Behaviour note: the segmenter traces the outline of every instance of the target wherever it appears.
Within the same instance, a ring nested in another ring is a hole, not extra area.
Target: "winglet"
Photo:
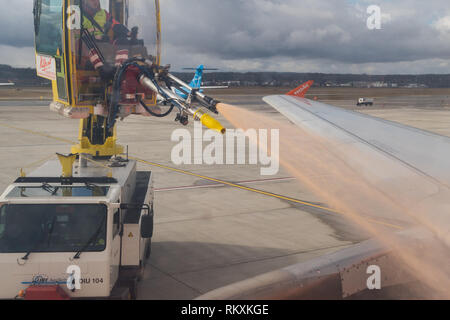
[[[294,96],[304,98],[305,95],[310,88],[314,83],[315,82],[311,80],[301,85],[297,88],[287,93],[286,95]]]

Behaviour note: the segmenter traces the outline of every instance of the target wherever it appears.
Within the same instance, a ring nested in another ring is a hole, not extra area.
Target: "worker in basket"
[[[138,29],[134,27],[131,32],[122,24],[115,20],[113,16],[105,10],[101,8],[100,0],[82,0],[83,27],[92,37],[90,41],[85,40],[88,44],[90,50],[89,54],[89,58],[95,70],[98,70],[103,80],[110,80],[114,77],[115,69],[105,61],[96,44],[98,42],[109,43],[114,46],[116,51],[115,58],[115,66],[116,68],[123,64],[129,57],[129,46],[136,40]]]

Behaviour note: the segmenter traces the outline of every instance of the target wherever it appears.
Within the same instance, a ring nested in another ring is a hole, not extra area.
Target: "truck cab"
[[[136,294],[136,286],[150,252],[151,237],[153,232],[153,192],[151,172],[136,172],[136,162],[120,159],[105,161],[102,167],[89,164],[75,164],[74,175],[69,178],[62,178],[54,173],[61,172],[61,164],[57,161],[50,161],[26,177],[20,177],[6,189],[0,198],[0,300],[18,297],[29,299],[43,299],[48,292],[54,290],[52,298],[113,298],[117,296],[134,298]]]

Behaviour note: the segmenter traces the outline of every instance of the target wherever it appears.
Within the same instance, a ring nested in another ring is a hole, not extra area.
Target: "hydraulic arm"
[[[190,87],[189,85],[166,71],[168,69],[162,68],[163,72],[159,71],[152,73],[146,72],[145,69],[139,75],[139,82],[145,87],[156,93],[158,101],[164,104],[169,104],[178,108],[179,112],[177,119],[185,126],[187,123],[188,116],[192,116],[194,120],[199,121],[206,127],[224,134],[226,130],[218,121],[211,116],[200,109],[200,107],[194,105],[195,102],[215,113],[217,113],[216,106],[219,102]],[[173,93],[182,90],[189,92],[187,98],[183,98],[175,93]],[[169,88],[161,87],[156,80],[158,78],[163,80],[164,82]]]
[[[161,37],[161,26],[159,1],[139,0],[128,1],[124,0],[105,1],[91,0],[34,0],[35,38],[37,69],[38,75],[52,81],[54,100],[51,105],[51,109],[67,117],[80,120],[79,135],[79,144],[72,147],[71,152],[75,154],[88,154],[98,157],[109,157],[123,153],[123,147],[117,144],[116,123],[118,119],[123,119],[132,114],[147,116],[164,117],[177,110],[176,120],[186,126],[190,118],[200,122],[207,127],[222,133],[226,132],[221,124],[206,112],[217,113],[216,106],[218,102],[169,73],[169,67],[160,67]],[[142,15],[143,10],[149,14]]]

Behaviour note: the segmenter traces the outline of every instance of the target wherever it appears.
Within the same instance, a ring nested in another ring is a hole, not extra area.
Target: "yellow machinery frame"
[[[117,144],[117,129],[115,124],[112,135],[103,140],[103,144],[92,144],[85,132],[92,129],[93,125],[97,122],[97,117],[94,113],[94,106],[90,105],[77,106],[75,97],[76,97],[75,88],[69,84],[71,77],[75,75],[76,69],[74,65],[75,61],[72,51],[67,49],[72,47],[71,39],[68,35],[66,22],[68,18],[68,14],[65,8],[70,8],[72,0],[63,0],[63,1],[62,42],[65,49],[63,53],[57,52],[56,57],[63,58],[66,86],[67,101],[59,98],[57,81],[52,80],[52,85],[53,101],[63,105],[67,108],[85,108],[89,109],[89,118],[80,120],[78,137],[79,143],[71,147],[71,154],[87,154],[98,157],[109,157],[121,154],[124,152],[123,146]],[[159,65],[161,57],[161,26],[160,7],[159,0],[155,0],[156,26],[156,64]],[[113,0],[117,2],[122,2],[124,6],[128,5],[128,0]]]

